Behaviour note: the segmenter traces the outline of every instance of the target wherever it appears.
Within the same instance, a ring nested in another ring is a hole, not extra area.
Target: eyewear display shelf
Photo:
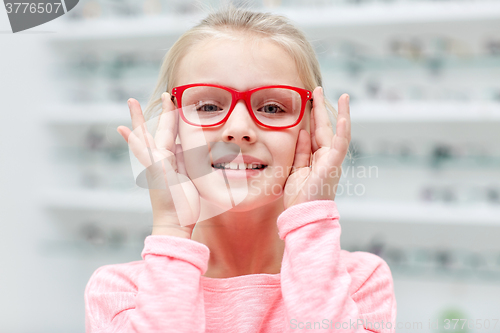
[[[380,139],[395,143],[409,135],[417,156],[436,139],[442,140],[443,128],[450,143],[459,140],[466,132],[475,146],[487,146],[491,158],[499,158],[500,151],[490,145],[500,142],[500,102],[491,99],[445,100],[398,100],[370,99],[346,89],[357,89],[352,82],[341,83],[328,69],[331,64],[326,56],[334,42],[342,39],[365,45],[378,58],[385,52],[378,45],[385,45],[395,36],[427,36],[437,31],[450,38],[458,38],[468,44],[471,53],[483,47],[480,39],[500,31],[500,3],[494,1],[470,2],[404,2],[391,4],[372,4],[352,6],[313,8],[276,7],[264,9],[288,16],[306,32],[317,49],[324,72],[326,93],[335,106],[340,93],[331,86],[348,87],[343,91],[351,94],[351,110],[353,125],[353,141],[365,147],[364,156],[375,156],[379,153],[371,143]],[[484,225],[500,231],[500,207],[493,204],[469,203],[453,205],[437,202],[422,202],[418,189],[401,197],[397,190],[408,181],[415,190],[429,178],[426,169],[420,168],[416,177],[401,168],[379,166],[382,174],[376,182],[385,184],[387,191],[378,196],[375,190],[361,198],[350,198],[340,195],[338,199],[342,222],[354,226],[368,223],[381,226],[373,228],[378,235],[398,224],[410,224],[422,229],[424,233],[432,233],[435,227],[454,228],[460,224],[461,237],[467,237],[468,230]],[[72,184],[60,184],[49,190],[44,197],[45,205],[56,221],[80,242],[83,237],[91,242],[100,242],[124,226],[123,244],[133,244],[139,248],[152,223],[148,191],[135,187],[131,169],[119,187],[94,185],[86,188],[77,180]],[[186,15],[148,16],[130,18],[103,18],[77,21],[57,20],[49,24],[58,32],[48,43],[54,52],[54,66],[59,63],[70,63],[74,54],[93,52],[97,54],[134,52],[164,54],[180,34],[198,22],[203,15],[198,13]],[[54,146],[75,147],[82,149],[77,136],[91,128],[100,128],[105,139],[116,143],[121,152],[120,167],[123,171],[129,165],[127,147],[118,143],[122,139],[116,131],[118,125],[131,126],[126,99],[132,96],[144,105],[157,79],[155,74],[140,78],[148,88],[146,94],[125,96],[122,102],[97,100],[78,104],[61,96],[61,102],[48,108],[46,122],[47,131],[60,133]],[[482,183],[490,182],[482,178],[483,168],[468,168],[457,170],[452,166],[432,173],[437,177],[458,181],[462,176]],[[79,163],[68,157],[63,168],[69,179],[78,178]],[[65,93],[79,81],[79,77],[64,79],[61,90]],[[486,173],[498,183],[500,178],[499,168],[489,167]],[[99,225],[100,230],[89,232],[88,224]],[[106,164],[108,174],[112,174],[116,165]],[[356,238],[343,234],[347,243]],[[372,178],[365,186],[375,183]],[[437,241],[429,246],[440,246]],[[62,170],[58,164],[54,169]]]

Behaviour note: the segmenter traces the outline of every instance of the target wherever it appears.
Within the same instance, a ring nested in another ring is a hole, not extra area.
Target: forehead
[[[194,83],[210,83],[224,85],[239,90],[246,90],[260,86],[281,84],[305,88],[299,76],[298,70],[294,60],[284,49],[272,41],[258,37],[242,36],[239,38],[212,38],[195,44],[181,60],[176,72],[176,86]]]

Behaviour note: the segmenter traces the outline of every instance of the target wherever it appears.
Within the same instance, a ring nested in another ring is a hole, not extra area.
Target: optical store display
[[[500,87],[491,72],[500,74],[500,56],[496,45],[500,45],[500,38],[491,36],[484,39],[478,47],[463,39],[436,34],[426,35],[421,37],[416,34],[406,36],[394,36],[387,39],[382,49],[375,50],[372,46],[348,40],[336,39],[321,45],[320,61],[323,69],[333,80],[326,79],[329,84],[332,96],[339,95],[346,84],[352,91],[351,101],[366,100],[407,101],[443,101],[450,100],[466,102],[481,100],[500,103]],[[402,81],[397,86],[394,81]]]
[[[313,16],[331,14],[324,27],[295,19],[311,38],[320,62],[325,93],[336,109],[339,96],[344,93],[350,94],[353,131],[350,156],[343,164],[345,172],[339,184],[353,183],[363,189],[359,195],[349,195],[346,190],[337,196],[342,223],[352,225],[355,230],[343,232],[343,237],[355,234],[363,223],[376,224],[376,234],[389,234],[394,227],[410,223],[429,236],[443,226],[454,229],[458,222],[445,215],[456,208],[468,208],[466,217],[459,217],[463,228],[456,232],[463,237],[486,220],[492,228],[500,227],[500,221],[495,220],[500,204],[500,151],[495,147],[500,138],[500,83],[500,38],[489,22],[471,14],[466,31],[461,21],[454,21],[445,15],[435,17],[434,23],[420,18],[409,25],[390,17],[378,26],[372,10],[382,10],[388,6],[441,6],[473,3],[480,6],[488,1],[333,0],[329,1],[264,0],[253,3],[254,7],[282,11],[293,16],[306,11]],[[220,1],[167,1],[163,0],[123,1],[83,0],[60,21],[69,33],[55,36],[51,45],[55,53],[52,71],[60,96],[59,104],[48,109],[47,131],[52,140],[53,189],[44,199],[54,221],[65,226],[65,238],[44,243],[47,254],[73,253],[79,256],[99,257],[124,253],[134,260],[139,260],[144,238],[150,234],[152,220],[148,192],[137,188],[131,168],[128,147],[116,130],[120,124],[131,127],[127,99],[132,97],[139,101],[144,109],[156,83],[165,53],[180,34],[179,23],[203,15],[205,6],[217,7]],[[367,241],[342,244],[346,250],[371,252],[381,256],[390,265],[395,277],[446,279],[487,282],[500,280],[500,246],[492,243],[490,250],[475,251],[473,245],[461,248],[457,245],[405,246],[389,236],[384,243]],[[376,167],[376,175],[366,178],[353,177],[351,170],[364,170],[371,166]],[[347,23],[332,12],[350,9],[356,18]],[[444,213],[435,215],[428,207]]]
[[[53,150],[53,159],[57,164],[73,174],[72,178],[79,180],[74,185],[86,188],[114,190],[126,189],[134,186],[134,181],[130,166],[130,160],[128,146],[117,137],[112,141],[108,139],[113,133],[115,124],[103,125],[81,125],[78,132],[74,130],[70,131],[75,139],[72,145],[60,145]],[[437,142],[434,146],[428,147],[425,155],[417,155],[418,148],[410,143],[379,141],[371,142],[374,146],[384,148],[376,154],[363,153],[362,142],[358,142],[354,139],[350,148],[353,154],[343,164],[344,169],[350,165],[354,167],[373,166],[381,169],[389,167],[402,169],[413,168],[432,171],[438,169],[446,173],[456,170],[465,170],[474,173],[489,169],[494,170],[500,170],[500,157],[492,153],[486,154],[484,147],[470,144],[469,148],[459,145],[447,145]],[[492,179],[485,185],[473,185],[458,181],[447,184],[433,184],[428,182],[423,182],[415,196],[426,202],[450,202],[500,204],[500,178],[496,182]],[[392,179],[379,175],[380,182],[396,185]],[[64,138],[64,134],[60,134],[59,138]],[[347,176],[350,172],[346,168]]]
[[[454,42],[437,36],[435,42],[444,44],[442,52],[438,56],[436,51],[405,51],[409,46],[398,46],[397,51],[392,50],[393,45],[387,45],[387,55],[373,55],[369,50],[357,49],[359,45],[349,41],[332,41],[331,49],[326,53],[320,54],[320,61],[325,77],[327,94],[333,97],[341,95],[344,90],[350,91],[351,101],[375,100],[396,101],[454,101],[469,102],[479,100],[500,104],[500,84],[487,74],[500,69],[500,53],[486,46],[498,41],[486,40],[484,49],[477,54],[458,55],[453,47],[444,47]],[[66,102],[88,103],[119,102],[130,96],[149,96],[148,84],[156,79],[161,62],[161,55],[132,51],[130,52],[109,52],[102,54],[97,52],[68,54],[66,63],[58,69],[59,79],[68,84]],[[392,84],[404,73],[409,73],[403,84]],[[480,77],[481,73],[488,79],[477,80],[473,87],[466,83],[472,79]],[[439,80],[447,83],[437,85],[432,81]],[[399,45],[407,45],[398,40]],[[334,76],[337,80],[329,80]]]
[[[150,93],[150,83],[157,77],[159,68],[161,64],[161,56],[149,53],[128,52],[84,53],[68,53],[65,65],[57,68],[56,73],[60,81],[67,84],[67,97],[65,103],[103,103],[107,102],[116,103],[125,101],[131,96],[140,96],[145,99]]]
[[[455,318],[484,321],[498,318],[500,283],[500,105],[500,0],[230,0],[236,5],[244,2],[253,8],[285,15],[304,31],[317,54],[323,78],[322,88],[333,107],[338,111],[338,98],[345,93],[349,93],[352,131],[350,154],[345,160],[335,199],[340,216],[341,248],[349,252],[364,251],[380,256],[390,267],[398,306],[398,321],[406,323],[423,322],[422,329],[397,329],[398,333],[409,332],[450,332],[454,329],[430,329],[429,324]],[[37,227],[32,244],[38,267],[48,267],[46,278],[62,276],[64,284],[46,284],[61,295],[67,315],[64,322],[55,319],[51,331],[84,332],[81,297],[91,274],[104,265],[140,261],[145,238],[151,234],[154,223],[148,189],[137,185],[130,159],[128,145],[117,131],[119,125],[132,129],[127,99],[136,98],[144,111],[157,83],[162,63],[167,52],[180,35],[202,19],[208,6],[219,7],[220,0],[81,0],[71,11],[37,30],[55,33],[36,34],[37,68],[33,74],[34,89],[47,97],[29,121],[37,136],[40,159],[35,162],[41,174],[31,192],[38,197],[32,202],[41,209],[34,222]],[[473,327],[468,333],[487,331]]]
[[[457,248],[432,248],[416,247],[402,248],[381,244],[373,243],[364,247],[362,251],[367,251],[375,254],[383,258],[388,264],[394,274],[435,277],[450,277],[468,279],[466,278],[496,280],[500,279],[500,252],[482,251],[484,252]],[[355,250],[360,248],[358,244],[352,247],[346,246],[347,249]]]
[[[225,1],[217,0],[205,0],[201,1],[191,0],[114,0],[110,1],[100,0],[90,0],[86,1],[82,1],[82,5],[77,7],[68,14],[69,20],[80,20],[93,19],[105,17],[125,17],[148,16],[171,14],[176,14],[181,15],[192,14],[201,12],[203,8],[212,7],[217,7]],[[297,7],[302,8],[320,8],[336,6],[340,7],[351,6],[361,6],[367,4],[375,5],[378,4],[384,5],[391,4],[404,4],[409,2],[416,3],[435,3],[441,1],[433,0],[336,0],[259,0],[251,2],[253,5],[262,9],[291,8]],[[481,2],[472,0],[451,0],[449,1],[462,3]],[[249,1],[239,0],[231,1],[236,5],[245,5]]]
[[[500,155],[498,151],[487,142],[483,144],[471,141],[466,143],[448,143],[435,141],[430,144],[418,144],[413,141],[405,140],[390,141],[386,139],[380,139],[368,142],[372,149],[368,151],[368,143],[366,147],[364,142],[355,139],[351,140],[349,162],[355,165],[364,165],[374,163],[385,165],[389,164],[393,165],[422,167],[434,169],[447,168],[500,168]]]
[[[359,251],[366,251],[377,255],[384,259],[390,267],[393,275],[397,278],[403,276],[416,278],[437,279],[452,279],[456,281],[487,281],[494,282],[500,280],[500,251],[478,251],[457,247],[452,248],[434,247],[397,247],[372,239],[368,244],[348,244],[343,246],[344,249],[352,252]],[[143,239],[150,234],[148,229],[142,233],[132,232],[126,227],[104,228],[105,221],[97,220],[85,220],[72,238],[62,241],[45,241],[41,248],[48,255],[53,255],[60,251],[78,256],[89,257],[101,254],[116,254],[120,252],[127,251],[140,253],[143,245]]]

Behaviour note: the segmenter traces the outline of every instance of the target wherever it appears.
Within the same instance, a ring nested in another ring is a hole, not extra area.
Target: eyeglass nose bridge
[[[247,91],[243,92],[233,90],[232,92],[231,90],[232,98],[232,103],[230,112],[232,112],[236,105],[240,100],[244,101],[247,108],[250,113],[254,113],[253,112],[250,99],[251,92]]]
[[[250,98],[252,92],[248,91],[240,92],[241,91],[232,90],[230,92],[232,96],[232,102],[230,108],[226,117],[225,116],[225,121],[226,123],[234,110],[236,106],[240,100],[243,100],[248,112],[250,115],[253,121],[258,123],[258,122],[254,114]]]

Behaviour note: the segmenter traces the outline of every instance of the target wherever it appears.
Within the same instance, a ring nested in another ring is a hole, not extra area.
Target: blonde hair
[[[320,66],[313,48],[303,33],[292,24],[285,17],[269,13],[254,12],[230,6],[210,14],[197,25],[182,35],[169,50],[163,60],[158,81],[153,93],[144,112],[145,120],[150,119],[155,113],[161,109],[161,94],[166,91],[171,93],[175,80],[176,70],[181,59],[193,46],[202,41],[211,38],[234,38],[234,33],[243,33],[250,36],[256,36],[271,40],[288,52],[295,62],[301,79],[306,89],[311,90],[318,86],[322,86],[322,78],[320,70]],[[325,100],[326,107],[329,112],[329,117],[333,128],[334,121],[337,117],[337,112],[329,102]]]

